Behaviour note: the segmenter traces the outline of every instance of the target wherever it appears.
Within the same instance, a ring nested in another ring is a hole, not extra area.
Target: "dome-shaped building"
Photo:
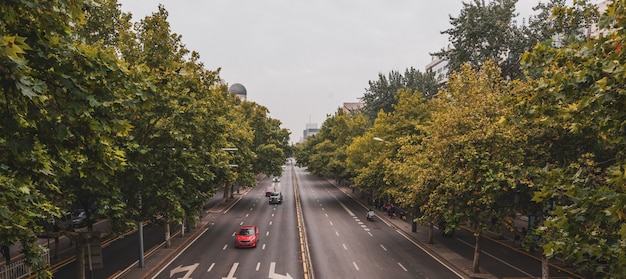
[[[229,91],[237,96],[242,100],[246,100],[247,98],[247,91],[245,87],[242,84],[238,83],[234,83],[229,87]]]

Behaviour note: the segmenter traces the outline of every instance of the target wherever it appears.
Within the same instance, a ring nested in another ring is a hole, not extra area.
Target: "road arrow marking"
[[[238,262],[235,262],[231,268],[227,277],[222,277],[222,279],[236,279],[236,277],[234,277],[234,275],[239,264]]]
[[[293,279],[287,272],[286,275],[283,275],[275,273],[275,267],[276,263],[275,262],[271,262],[270,265],[269,273],[268,277],[271,279]]]
[[[185,266],[179,265],[179,266],[171,270],[170,271],[170,277],[171,277],[175,274],[180,272],[184,272],[186,271],[185,275],[182,277],[178,277],[178,279],[191,279],[191,277],[190,277],[194,270],[198,267],[199,263],[197,263],[193,265]]]

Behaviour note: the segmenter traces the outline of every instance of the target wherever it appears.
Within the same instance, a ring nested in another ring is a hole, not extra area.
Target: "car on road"
[[[271,192],[269,199],[269,203],[272,204],[281,204],[283,200],[283,196],[281,192],[276,191],[272,193]]]
[[[243,225],[235,235],[235,246],[238,248],[253,248],[257,246],[259,232],[257,227],[253,225]]]
[[[275,192],[275,189],[272,185],[271,187],[267,187],[265,192],[265,196],[268,197],[270,197],[271,193]]]
[[[272,178],[272,181],[275,182],[280,182],[280,177],[276,176]]]

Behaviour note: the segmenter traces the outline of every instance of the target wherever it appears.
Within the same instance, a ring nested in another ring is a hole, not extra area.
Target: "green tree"
[[[572,42],[584,39],[587,35],[588,28],[597,22],[598,16],[597,8],[587,0],[574,1],[571,7],[568,7],[565,0],[551,0],[546,3],[539,3],[532,9],[539,12],[538,14],[529,18],[528,22],[528,26],[525,33],[527,36],[531,45],[541,42],[552,41],[554,46],[566,45]]]
[[[3,195],[1,245],[9,245],[17,241],[22,243],[27,260],[41,277],[50,276],[43,269],[43,263],[39,254],[41,249],[35,245],[36,236],[42,229],[38,221],[58,215],[63,204],[63,193],[71,193],[77,187],[89,188],[95,195],[107,189],[95,189],[99,185],[105,185],[115,171],[124,165],[124,152],[115,145],[117,137],[124,137],[130,129],[129,122],[113,113],[132,103],[125,78],[124,70],[116,56],[81,42],[74,43],[73,28],[84,22],[83,8],[90,7],[90,3],[69,0],[52,2],[44,1],[11,1],[2,5],[0,27],[0,65],[2,101],[2,139],[1,148],[4,155],[0,164]],[[70,175],[81,175],[94,185],[69,185],[62,183]]]
[[[397,98],[398,90],[403,89],[408,89],[413,91],[422,92],[424,98],[429,98],[435,95],[439,86],[434,73],[430,72],[423,73],[413,68],[405,69],[404,75],[397,71],[391,71],[386,77],[380,72],[378,81],[369,81],[369,86],[361,99],[366,104],[362,111],[372,123],[381,110],[388,113],[393,111],[393,107],[397,102]]]
[[[520,77],[519,64],[520,55],[530,48],[520,29],[515,23],[515,6],[518,0],[493,0],[486,4],[484,0],[474,0],[473,3],[463,3],[463,7],[458,17],[450,17],[450,22],[453,27],[441,32],[447,34],[452,45],[450,49],[443,49],[433,55],[448,59],[448,68],[450,72],[458,71],[465,62],[476,68],[480,67],[485,61],[490,60],[496,61],[501,69],[503,77],[514,79]]]
[[[546,160],[538,162],[535,174],[537,190],[533,199],[545,207],[545,221],[536,232],[543,237],[543,253],[548,259],[559,255],[581,271],[590,273],[595,277],[622,277],[626,274],[625,241],[626,198],[624,183],[624,159],[625,141],[623,124],[626,119],[626,113],[623,109],[626,103],[621,87],[624,82],[624,70],[622,66],[626,60],[623,50],[625,33],[620,26],[624,25],[625,6],[620,2],[614,1],[600,18],[599,27],[607,31],[606,35],[572,43],[558,50],[540,44],[522,60],[535,77],[532,81],[536,88],[519,103],[531,124],[543,128],[543,144],[548,146]]]
[[[309,144],[309,137],[303,147],[306,150],[300,152],[300,156],[297,156],[298,164],[306,164],[310,172],[317,174],[333,177],[338,180],[344,179],[352,177],[346,165],[347,149],[355,137],[362,135],[367,127],[367,121],[361,113],[351,114],[345,113],[342,109],[338,109],[335,115],[328,117],[321,126],[319,133],[310,138],[312,144]]]
[[[510,106],[507,105],[507,95],[515,88],[503,80],[495,63],[487,61],[479,71],[473,71],[468,64],[464,65],[459,73],[452,74],[447,87],[439,93],[439,97],[431,102],[432,125],[428,125],[427,136],[423,141],[424,149],[420,154],[432,162],[434,168],[425,170],[437,173],[439,178],[427,182],[436,182],[430,196],[421,209],[432,218],[443,217],[451,228],[457,227],[465,221],[473,228],[476,239],[472,272],[479,273],[480,241],[483,233],[488,227],[492,218],[502,219],[513,212],[512,201],[519,182],[517,181],[522,151],[516,141],[518,133],[502,123],[502,119],[509,114]]]

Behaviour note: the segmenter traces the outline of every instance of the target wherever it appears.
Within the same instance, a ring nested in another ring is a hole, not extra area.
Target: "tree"
[[[515,6],[518,0],[494,0],[486,4],[484,0],[474,0],[473,3],[463,3],[463,7],[458,17],[450,17],[450,22],[453,27],[440,33],[448,34],[452,47],[448,49],[443,49],[433,55],[448,59],[448,68],[451,73],[460,69],[462,64],[467,63],[477,70],[486,60],[494,60],[502,70],[503,77],[514,79],[520,77],[519,66],[520,54],[529,49],[530,45],[523,41],[524,37],[520,29],[516,26],[515,17]]]
[[[335,115],[328,117],[322,125],[319,133],[310,138],[309,144],[309,137],[303,146],[298,146],[302,149],[297,156],[298,164],[306,164],[310,172],[322,175],[331,176],[338,180],[352,177],[348,170],[346,163],[347,154],[346,150],[356,136],[362,135],[367,126],[367,121],[362,114],[347,114],[342,109],[338,109]]]
[[[457,227],[463,222],[467,222],[474,230],[476,241],[474,253],[473,272],[479,273],[480,243],[482,235],[494,217],[500,219],[512,213],[513,198],[518,184],[517,179],[522,155],[517,139],[518,132],[502,123],[502,119],[508,115],[507,94],[515,88],[503,80],[495,63],[488,61],[477,71],[472,70],[470,65],[465,64],[458,73],[452,75],[446,89],[442,90],[432,102],[431,123],[426,131],[427,137],[423,140],[424,150],[419,153],[423,158],[432,162],[433,168],[424,170],[438,174],[439,178],[423,182],[428,189],[434,189],[421,209],[432,218],[443,217],[449,228]],[[431,186],[426,184],[433,182],[438,184]]]
[[[60,215],[61,207],[65,206],[61,198],[62,193],[70,193],[75,185],[63,184],[64,179],[74,174],[83,176],[96,185],[105,185],[112,174],[124,166],[125,154],[115,143],[117,137],[124,137],[130,129],[130,123],[115,113],[132,104],[130,92],[119,88],[127,88],[124,71],[116,56],[81,42],[74,43],[73,27],[84,22],[83,8],[90,6],[82,1],[68,1],[53,2],[41,1],[25,3],[13,1],[2,5],[1,44],[0,53],[2,81],[2,143],[0,148],[5,155],[0,163],[3,198],[1,245],[10,245],[17,241],[21,242],[28,262],[41,277],[50,276],[43,269],[43,263],[40,256],[41,248],[35,245],[36,236],[42,229],[40,222]],[[96,193],[101,189],[90,188]]]
[[[546,3],[539,3],[532,9],[540,12],[535,16],[531,16],[528,21],[528,26],[525,33],[531,45],[543,42],[550,41],[555,46],[562,46],[583,39],[589,35],[586,33],[591,26],[598,21],[598,12],[596,7],[587,0],[578,1],[574,1],[572,6],[568,7],[565,0],[551,0]]]
[[[545,161],[538,162],[535,174],[537,189],[533,200],[545,206],[545,221],[535,232],[543,238],[543,254],[549,258],[558,256],[563,258],[582,272],[590,273],[593,277],[623,277],[626,272],[624,268],[626,262],[624,241],[626,197],[624,193],[624,158],[625,142],[623,124],[626,119],[626,113],[623,109],[626,103],[621,87],[624,82],[624,70],[621,66],[626,60],[623,50],[625,31],[619,27],[624,25],[625,6],[615,0],[600,18],[599,27],[607,32],[599,37],[575,42],[558,49],[551,48],[542,43],[522,59],[527,71],[535,77],[532,81],[535,87],[519,104],[530,123],[543,129],[543,144],[549,147]]]
[[[361,99],[365,104],[363,111],[366,117],[373,122],[381,110],[388,113],[394,110],[393,106],[397,103],[397,98],[398,90],[403,89],[420,92],[424,98],[429,98],[435,95],[439,86],[434,73],[430,72],[423,73],[413,68],[405,69],[404,75],[397,71],[391,71],[386,78],[381,72],[377,81],[369,81],[369,86]]]

